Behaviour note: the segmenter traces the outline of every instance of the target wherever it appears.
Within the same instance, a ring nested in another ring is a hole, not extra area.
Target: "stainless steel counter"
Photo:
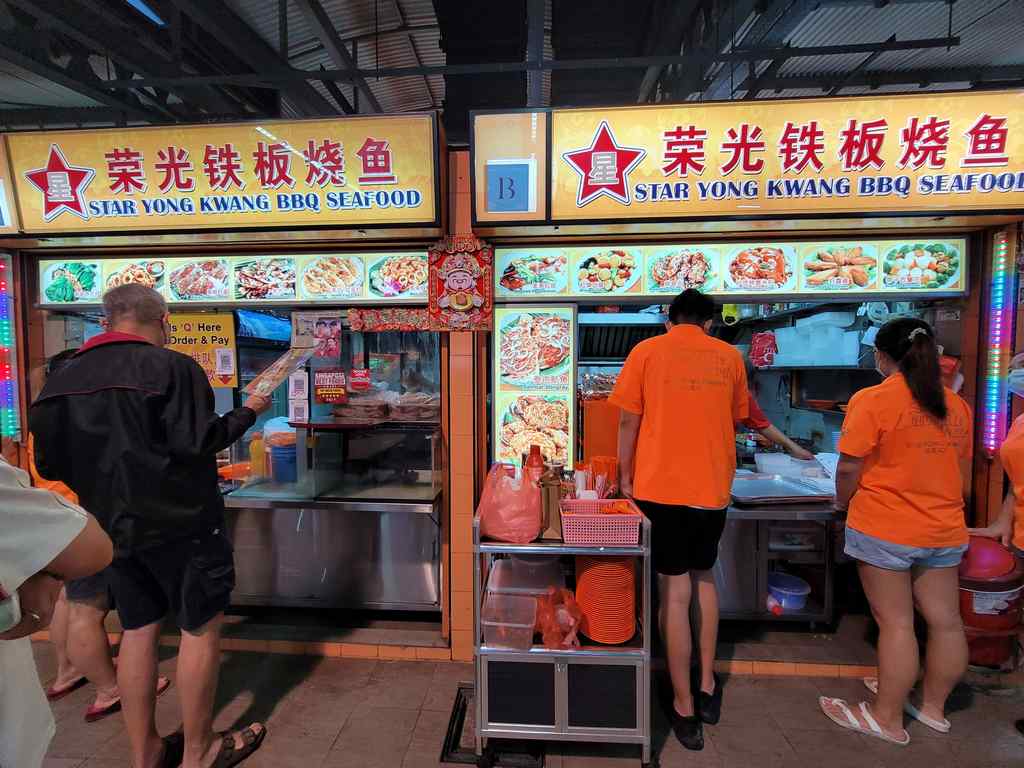
[[[251,605],[433,611],[440,611],[440,493],[434,491],[425,500],[413,501],[360,499],[352,500],[316,500],[225,497],[227,527],[235,548],[236,586],[231,599],[235,605]]]
[[[831,504],[811,503],[801,503],[799,504],[741,505],[732,504],[728,509],[727,516],[729,520],[766,520],[799,521],[815,520],[822,521],[833,521],[838,517]]]

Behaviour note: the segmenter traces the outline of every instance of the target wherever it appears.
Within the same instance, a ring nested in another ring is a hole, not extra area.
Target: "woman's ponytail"
[[[876,338],[876,347],[896,361],[916,403],[925,411],[940,421],[945,420],[947,413],[945,394],[933,331],[926,322],[912,318],[898,318],[887,323],[880,329]]]

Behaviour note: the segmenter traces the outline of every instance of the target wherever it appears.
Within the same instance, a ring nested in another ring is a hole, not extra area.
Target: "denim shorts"
[[[959,565],[968,545],[949,547],[914,547],[892,543],[860,532],[847,525],[846,534],[845,554],[854,559],[887,570],[908,570],[913,567],[924,568],[938,568],[953,567]]]

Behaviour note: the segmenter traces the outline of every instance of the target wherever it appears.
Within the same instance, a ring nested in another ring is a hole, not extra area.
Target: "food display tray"
[[[734,477],[731,493],[734,502],[741,504],[773,504],[826,502],[832,500],[833,494],[822,491],[809,482],[805,482],[798,478],[775,475],[749,475]]]

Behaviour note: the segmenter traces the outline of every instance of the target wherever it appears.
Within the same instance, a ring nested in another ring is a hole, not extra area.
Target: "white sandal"
[[[837,725],[845,729],[868,735],[899,746],[907,746],[910,741],[910,737],[906,730],[902,729],[903,738],[895,738],[885,733],[871,714],[866,702],[861,702],[859,706],[865,725],[860,722],[843,699],[821,696],[819,700],[819,705],[823,713]],[[826,707],[830,705],[840,709],[845,719],[831,713]]]
[[[950,732],[951,728],[951,724],[948,719],[936,720],[920,712],[908,699],[904,705],[904,710],[909,716],[935,731],[942,734],[946,734]],[[873,677],[868,677],[863,679],[863,683],[868,690],[877,695],[878,691],[878,679]]]

